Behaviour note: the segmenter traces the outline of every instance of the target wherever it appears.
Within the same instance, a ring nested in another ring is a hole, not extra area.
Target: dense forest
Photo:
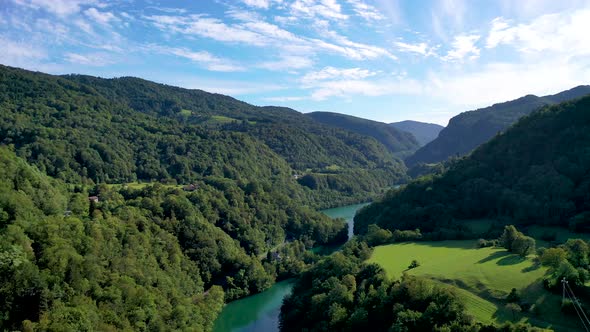
[[[50,179],[5,148],[0,148],[0,299],[0,328],[8,330],[69,330],[73,331],[110,330],[146,330],[181,329],[208,330],[223,305],[223,292],[219,286],[206,288],[196,263],[186,256],[175,237],[150,220],[137,208],[128,205],[106,210],[89,205],[87,197],[79,193],[70,193],[63,182]],[[64,212],[69,205],[72,210],[71,215],[64,217]]]
[[[411,133],[416,139],[419,143],[420,147],[425,145],[437,138],[440,132],[444,127],[437,124],[414,121],[410,120],[391,123],[389,125],[399,130]]]
[[[406,164],[411,167],[419,163],[434,163],[443,161],[450,157],[464,156],[480,145],[486,142],[499,133],[507,129],[524,116],[546,105],[552,105],[582,97],[590,93],[590,86],[579,86],[572,89],[553,95],[539,97],[532,95],[528,95],[515,100],[497,104],[489,107],[462,113],[452,118],[447,126],[439,133],[437,138],[420,149],[413,155],[405,159]]]
[[[196,190],[187,191],[175,186],[156,184],[139,188],[115,187],[104,184],[96,186],[72,185],[50,178],[18,157],[8,147],[1,147],[0,153],[0,295],[4,300],[1,306],[0,326],[9,329],[34,328],[45,329],[92,330],[92,325],[100,329],[155,330],[171,329],[209,330],[224,302],[264,290],[276,280],[295,276],[318,258],[307,249],[314,245],[338,242],[347,239],[344,224],[295,205],[290,199],[265,192],[262,185],[250,183],[236,183],[227,179],[209,176],[203,182],[195,182]],[[275,259],[271,252],[281,253],[285,259]]]
[[[14,145],[19,156],[36,165],[47,174],[69,182],[90,183],[121,183],[137,181],[148,182],[160,181],[186,184],[207,176],[218,176],[234,179],[261,179],[281,183],[280,190],[312,207],[329,207],[365,200],[393,185],[406,180],[405,167],[385,146],[373,138],[318,123],[298,112],[285,108],[253,106],[226,96],[168,86],[134,78],[104,79],[81,75],[53,76],[2,66],[0,70],[0,143]],[[294,181],[305,175],[319,180],[317,185]]]
[[[509,222],[518,225],[552,225],[568,228],[574,231],[589,231],[590,224],[590,96],[578,100],[544,108],[522,119],[507,131],[475,150],[471,155],[448,165],[448,170],[440,174],[423,177],[409,184],[402,190],[392,190],[380,201],[361,210],[355,218],[355,233],[365,233],[371,223],[389,230],[412,230],[419,227],[423,234],[429,233],[432,239],[457,238],[470,235],[463,221],[484,218],[498,220],[500,224]]]
[[[296,145],[300,137],[315,137],[316,142],[299,148],[313,151],[314,146],[330,149],[329,157],[343,162],[328,174],[308,172],[306,176],[324,176],[331,181],[326,186],[341,186],[339,175],[352,183],[366,175],[367,184],[337,190],[303,185],[294,177],[301,172],[292,168],[288,160],[252,133],[258,131],[271,131],[275,124],[289,129],[284,135],[303,129],[272,122],[274,112],[284,111],[245,107],[262,118],[225,122],[223,115],[206,115],[209,120],[199,122],[200,113],[186,119],[182,114],[164,114],[168,106],[163,90],[177,89],[135,79],[104,80],[78,76],[59,77],[2,67],[0,73],[0,173],[2,182],[0,200],[0,287],[2,302],[0,326],[7,329],[53,329],[86,330],[90,326],[105,330],[209,330],[223,303],[266,289],[275,281],[298,275],[319,258],[308,249],[318,245],[342,243],[348,237],[344,220],[332,220],[312,208],[365,199],[375,181],[384,188],[403,178],[403,166],[376,140],[319,125],[295,137]],[[119,90],[87,85],[81,80],[95,80],[104,84],[121,82],[131,97],[135,88],[140,96],[119,102]],[[228,97],[207,94],[209,107],[225,109],[224,101],[238,102]],[[346,141],[358,139],[358,147]],[[202,92],[179,89],[186,94]],[[358,157],[345,161],[349,153]]]

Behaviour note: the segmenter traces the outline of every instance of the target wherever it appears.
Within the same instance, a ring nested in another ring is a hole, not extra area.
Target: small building
[[[88,199],[90,202],[99,203],[99,197],[97,196],[91,196],[89,197],[88,198]]]

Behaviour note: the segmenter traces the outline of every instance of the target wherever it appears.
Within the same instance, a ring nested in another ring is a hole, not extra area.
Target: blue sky
[[[301,111],[333,111],[388,122],[410,119],[446,125],[449,118],[461,112],[516,98],[530,93],[539,95],[555,93],[581,84],[590,84],[590,1],[568,0],[472,0],[411,1],[393,0],[197,0],[192,1],[18,0],[0,0],[0,63],[55,74],[78,73],[107,77],[136,76],[167,84],[227,94],[257,105],[282,105]]]

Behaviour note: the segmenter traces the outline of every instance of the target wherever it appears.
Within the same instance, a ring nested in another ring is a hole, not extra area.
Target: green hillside
[[[280,190],[312,207],[329,207],[367,199],[384,189],[406,179],[405,166],[380,143],[369,137],[319,124],[298,112],[285,108],[253,106],[226,96],[168,86],[134,78],[105,79],[78,75],[54,76],[2,66],[0,70],[0,143],[14,144],[18,154],[49,174],[69,182],[108,183],[170,181],[186,184],[206,176],[219,176],[234,179],[264,180],[280,184]],[[322,175],[330,179],[325,186],[311,188],[299,184],[292,177],[296,174]],[[363,186],[359,185],[353,178],[362,180]],[[331,170],[335,164],[337,172]]]
[[[560,310],[561,296],[552,294],[542,288],[542,280],[547,272],[547,268],[539,265],[531,258],[522,258],[501,248],[477,248],[476,241],[440,241],[434,242],[402,243],[376,247],[368,262],[381,265],[390,277],[399,278],[404,273],[428,278],[452,287],[466,304],[466,311],[480,321],[501,323],[514,320],[511,312],[504,307],[506,298],[514,287],[521,296],[521,301],[536,306],[534,313],[519,314],[516,320],[561,331],[576,331],[580,326],[578,320],[564,320]],[[408,270],[409,263],[415,259],[421,263],[419,267]]]
[[[500,220],[497,224],[500,228],[506,222],[521,225],[552,225],[579,231],[587,231],[589,226],[590,201],[587,196],[590,191],[590,152],[588,143],[590,139],[590,96],[576,101],[544,108],[522,119],[508,130],[477,149],[469,156],[452,164],[449,169],[441,175],[425,177],[409,184],[402,190],[391,191],[380,201],[361,210],[355,218],[355,232],[364,234],[368,225],[374,223],[386,229],[420,229],[434,239],[470,236],[463,221],[484,218]]]
[[[436,139],[421,148],[412,155],[404,160],[409,167],[419,163],[433,163],[443,161],[450,157],[457,156],[463,156],[482,144],[493,138],[496,134],[505,130],[522,117],[546,105],[551,105],[578,98],[590,94],[590,86],[580,86],[554,95],[539,97],[532,95],[528,95],[515,100],[497,104],[484,108],[459,114],[450,120],[448,126],[441,131]]]

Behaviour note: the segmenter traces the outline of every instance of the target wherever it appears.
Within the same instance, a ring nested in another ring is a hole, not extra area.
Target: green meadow
[[[475,240],[453,241],[405,243],[377,246],[368,262],[380,264],[391,278],[400,278],[404,273],[427,277],[454,289],[463,300],[469,313],[478,320],[484,322],[526,321],[537,326],[549,328],[559,331],[575,331],[581,328],[578,321],[564,318],[560,310],[561,296],[549,293],[542,287],[542,278],[547,273],[547,269],[535,263],[532,257],[522,258],[499,248],[477,248]],[[512,288],[516,288],[523,301],[532,305],[532,309],[525,313],[514,313],[505,308],[505,299]],[[421,263],[419,267],[409,270],[408,267],[413,259]]]

